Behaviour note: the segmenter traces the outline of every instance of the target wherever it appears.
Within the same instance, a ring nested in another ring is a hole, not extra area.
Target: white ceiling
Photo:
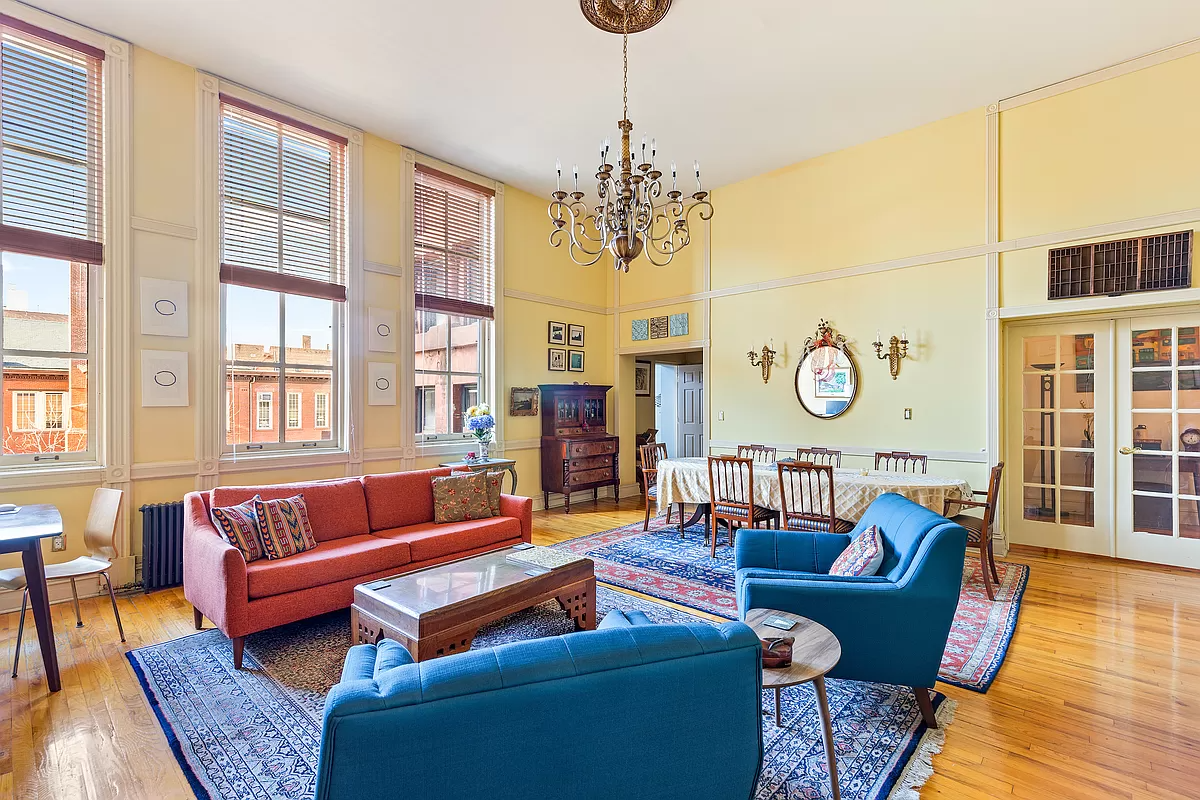
[[[1200,1],[1180,0],[676,0],[659,27],[630,38],[630,114],[637,136],[648,129],[658,139],[660,166],[676,158],[683,172],[698,157],[708,186],[723,185],[798,161],[916,126],[1200,36]],[[36,0],[38,7],[499,180],[539,193],[551,189],[555,157],[592,174],[600,138],[617,135],[615,123],[620,117],[620,38],[589,26],[574,0]]]

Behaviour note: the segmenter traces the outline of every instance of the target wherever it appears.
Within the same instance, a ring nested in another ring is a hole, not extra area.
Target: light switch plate
[[[904,408],[904,420],[912,420],[912,408]]]
[[[718,421],[724,421],[724,412],[719,410],[718,415]]]
[[[52,552],[61,552],[66,550],[64,536],[60,534],[52,538]]]

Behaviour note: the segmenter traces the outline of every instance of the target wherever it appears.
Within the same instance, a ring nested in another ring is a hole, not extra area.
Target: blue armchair
[[[912,686],[927,725],[937,727],[928,690],[934,686],[959,598],[966,543],[966,529],[899,495],[887,494],[875,499],[850,534],[747,529],[739,534],[736,546],[736,587],[739,612],[743,617],[752,608],[768,608],[803,615],[829,628],[841,642],[842,658],[829,677]],[[858,533],[872,525],[879,526],[884,545],[885,556],[876,576],[849,578],[828,575],[832,563]]]
[[[720,625],[653,625],[641,614],[612,612],[596,630],[481,649],[415,664],[404,647],[390,640],[350,648],[340,680],[326,701],[315,800],[355,800],[366,797],[411,799],[458,797],[498,800],[704,797],[717,799],[748,800],[754,792],[762,760],[760,643],[750,628],[736,621]]]

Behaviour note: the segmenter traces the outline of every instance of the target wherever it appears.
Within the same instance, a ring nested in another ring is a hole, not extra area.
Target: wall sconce
[[[883,352],[884,346],[881,335],[878,329],[876,340],[873,344],[878,359],[888,361],[889,371],[894,381],[898,378],[900,367],[900,361],[908,356],[907,350],[908,342],[905,329],[902,329],[901,337],[891,336],[886,354]]]
[[[765,343],[760,354],[751,349],[747,354],[748,358],[752,366],[761,366],[762,376],[765,385],[769,380],[771,367],[774,363],[776,351]]]

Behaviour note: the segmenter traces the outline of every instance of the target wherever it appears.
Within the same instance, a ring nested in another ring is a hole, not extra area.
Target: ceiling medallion
[[[694,211],[700,220],[710,220],[714,211],[702,186],[698,161],[693,163],[697,189],[687,198],[679,189],[675,162],[671,163],[671,189],[663,196],[662,172],[656,168],[656,141],[650,138],[648,155],[646,135],[642,136],[639,161],[635,164],[630,142],[633,125],[628,116],[628,34],[651,27],[666,15],[671,0],[580,0],[584,15],[599,28],[623,34],[623,115],[617,124],[620,131],[620,151],[616,166],[609,163],[610,140],[606,137],[601,144],[596,175],[598,204],[589,209],[579,188],[579,168],[575,165],[573,192],[562,191],[562,163],[556,164],[556,190],[547,209],[554,227],[548,240],[556,248],[566,241],[572,261],[585,267],[599,262],[606,250],[613,255],[615,269],[628,273],[630,263],[643,254],[655,267],[668,265],[676,253],[690,244],[690,217]],[[615,13],[617,28],[613,28]]]
[[[665,17],[671,5],[671,0],[580,0],[581,9],[584,15],[594,26],[609,33],[622,34],[625,8],[628,7],[628,33],[638,33],[653,27]]]

